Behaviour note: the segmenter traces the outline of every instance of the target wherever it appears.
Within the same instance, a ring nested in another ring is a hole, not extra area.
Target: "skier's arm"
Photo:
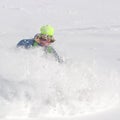
[[[20,41],[19,41],[17,45],[16,46],[17,48],[20,47],[28,49],[28,48],[32,47],[34,39],[24,39]]]
[[[46,53],[52,53],[53,55],[59,63],[62,63],[63,61],[61,57],[60,57],[56,51],[52,46],[49,46],[45,48],[46,50],[45,49]]]

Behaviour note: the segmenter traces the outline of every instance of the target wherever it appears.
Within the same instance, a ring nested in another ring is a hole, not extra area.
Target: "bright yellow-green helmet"
[[[54,28],[50,25],[45,25],[47,26],[42,26],[40,29],[41,34],[46,35],[53,36],[54,34]]]

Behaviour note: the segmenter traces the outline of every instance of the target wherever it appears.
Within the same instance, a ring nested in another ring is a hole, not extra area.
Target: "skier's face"
[[[40,43],[42,46],[49,46],[51,44],[50,40],[46,40],[42,39],[41,38]]]
[[[35,40],[37,43],[42,45],[43,46],[47,46],[51,44],[51,41],[49,40],[41,39],[37,38],[39,39],[35,39]]]

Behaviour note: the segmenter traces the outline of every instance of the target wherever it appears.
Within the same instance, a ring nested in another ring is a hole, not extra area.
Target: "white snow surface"
[[[46,0],[0,0],[0,72],[0,120],[10,119],[37,120],[67,120],[65,119],[74,120],[120,120],[120,82],[119,78],[120,64],[120,14],[119,16],[120,8],[120,0]],[[42,48],[28,49],[30,50],[21,49],[17,49],[16,45],[21,39],[32,38],[37,33],[39,33],[40,26],[47,24],[54,26],[55,30],[55,35],[56,41],[53,46],[64,60],[63,64],[58,63],[50,56],[45,56]]]

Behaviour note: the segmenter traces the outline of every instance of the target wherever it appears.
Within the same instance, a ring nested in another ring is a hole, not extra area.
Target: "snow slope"
[[[119,80],[120,50],[120,31],[119,0],[103,0],[99,1],[93,0],[45,0],[1,0],[0,9],[0,13],[1,17],[0,22],[0,84],[0,119],[33,119],[63,119],[80,120],[78,119],[87,120],[114,120],[112,119],[119,120],[120,116],[119,114],[120,110],[119,99],[120,91],[119,87],[120,83]],[[56,30],[55,36],[57,41],[53,45],[61,56],[65,59],[65,63],[61,65],[55,62],[55,60],[50,56],[45,56],[41,48],[31,49],[32,50],[16,49],[16,45],[18,41],[24,38],[31,38],[39,31],[40,25],[50,24],[54,26]]]

